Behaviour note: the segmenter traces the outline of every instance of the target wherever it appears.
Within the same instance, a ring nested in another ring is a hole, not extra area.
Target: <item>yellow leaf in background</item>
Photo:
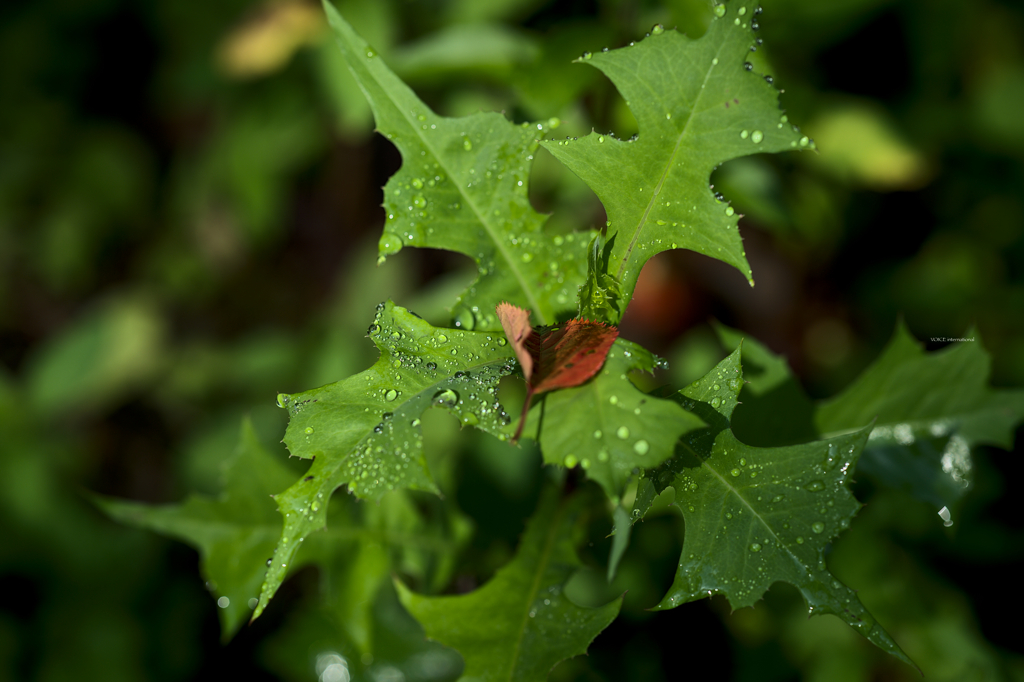
[[[880,191],[909,190],[917,189],[927,184],[935,173],[922,153],[905,141],[886,113],[864,103],[850,103],[834,107],[819,115],[806,129],[816,142],[820,153],[814,160],[832,174],[849,183],[861,185]]]
[[[301,0],[273,0],[262,5],[252,14],[243,20],[224,36],[218,47],[216,56],[218,65],[223,72],[235,78],[248,78],[266,75],[283,68],[298,49],[304,45],[318,42],[326,25],[320,5]]]

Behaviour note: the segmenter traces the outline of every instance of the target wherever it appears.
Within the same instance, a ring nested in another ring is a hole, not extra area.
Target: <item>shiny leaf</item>
[[[640,130],[636,140],[621,140],[595,131],[581,138],[542,142],[549,151],[588,184],[603,202],[610,224],[606,235],[614,239],[608,271],[622,287],[622,310],[628,304],[643,264],[658,252],[676,248],[690,249],[734,265],[753,283],[737,227],[738,215],[709,188],[710,173],[724,161],[746,155],[814,146],[798,132],[778,108],[778,91],[760,74],[747,70],[744,65],[757,36],[752,29],[757,19],[757,2],[746,0],[716,5],[716,13],[721,12],[701,38],[691,39],[673,30],[655,29],[648,38],[624,48],[586,55],[578,61],[601,70],[616,85],[636,119]]]
[[[456,326],[470,330],[499,329],[494,307],[504,299],[533,310],[540,325],[555,322],[557,312],[571,310],[586,269],[586,247],[591,235],[549,235],[543,231],[545,218],[532,208],[528,194],[529,173],[535,150],[552,123],[515,125],[497,113],[479,113],[461,119],[437,116],[390,70],[373,48],[361,38],[327,1],[323,4],[341,51],[374,112],[377,129],[396,145],[403,158],[402,168],[386,183],[384,203],[387,218],[379,246],[382,259],[408,246],[444,249],[463,253],[476,261],[480,277],[462,294],[453,312]]]
[[[279,404],[288,410],[290,419],[285,439],[292,456],[315,460],[304,477],[275,498],[286,523],[255,616],[260,614],[279,585],[299,545],[310,533],[325,527],[327,503],[335,489],[345,486],[358,497],[378,499],[389,490],[404,488],[437,491],[424,458],[420,418],[431,406],[450,410],[464,425],[474,426],[505,440],[504,427],[511,421],[496,398],[499,379],[513,371],[510,350],[502,335],[436,328],[406,310],[388,302],[380,305],[368,331],[382,355],[373,367],[345,380],[298,394],[278,396]]]
[[[628,373],[638,370],[652,373],[657,359],[649,352],[630,342],[620,339],[613,344],[602,369],[592,380],[580,386],[551,393],[532,407],[524,433],[539,441],[545,462],[571,467],[580,465],[591,479],[599,483],[614,502],[620,498],[627,484],[638,470],[656,466],[672,455],[674,445],[681,435],[705,424],[700,418],[684,410],[678,403],[643,392],[632,383]]]
[[[847,480],[866,442],[868,428],[809,444],[771,448],[754,448],[739,442],[728,427],[743,382],[738,349],[701,380],[681,392],[679,399],[685,407],[703,417],[710,428],[683,437],[677,456],[658,469],[646,472],[642,486],[659,492],[671,485],[675,490],[674,506],[682,512],[687,530],[674,582],[657,608],[665,609],[718,593],[726,596],[734,609],[754,605],[776,580],[794,584],[806,599],[809,615],[834,614],[884,650],[909,663],[909,659],[859,601],[855,592],[838,581],[826,568],[824,557],[827,544],[847,527],[860,506],[846,487]]]

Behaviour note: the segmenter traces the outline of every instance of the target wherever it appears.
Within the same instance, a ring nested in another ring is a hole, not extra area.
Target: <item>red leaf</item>
[[[501,302],[495,309],[507,337],[513,348],[521,366],[525,377],[529,380],[533,369],[533,360],[529,352],[525,348],[525,341],[533,331],[529,321],[530,312],[506,302]]]
[[[618,328],[599,322],[574,319],[558,327],[531,329],[529,325],[529,312],[504,302],[496,307],[499,319],[522,367],[528,390],[519,427],[511,442],[517,441],[521,433],[532,396],[556,389],[577,386],[587,381],[599,371],[618,333]]]

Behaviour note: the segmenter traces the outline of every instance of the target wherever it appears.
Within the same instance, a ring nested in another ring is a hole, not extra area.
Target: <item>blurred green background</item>
[[[451,253],[406,250],[375,268],[375,245],[383,220],[380,188],[401,162],[393,146],[374,134],[368,108],[327,36],[320,6],[306,1],[11,0],[0,6],[0,595],[0,680],[183,680],[235,674],[250,679],[315,680],[316,669],[317,613],[317,571],[307,568],[287,583],[266,615],[222,646],[214,600],[203,586],[194,549],[108,520],[88,501],[88,491],[158,504],[219,490],[221,466],[235,450],[240,417],[250,414],[261,442],[284,460],[284,416],[273,397],[344,378],[375,360],[364,333],[374,305],[389,297],[437,324],[448,324],[446,307],[473,275],[468,259]],[[876,356],[900,317],[933,350],[975,325],[992,356],[995,386],[1024,386],[1024,13],[1008,0],[765,0],[754,70],[773,75],[788,116],[816,140],[820,153],[749,157],[722,166],[711,180],[747,217],[740,223],[757,288],[721,263],[676,250],[649,262],[621,332],[670,359],[676,384],[701,376],[724,354],[707,321],[721,319],[785,355],[814,397],[832,396]],[[347,0],[338,8],[433,108],[447,116],[497,109],[516,121],[560,117],[565,135],[607,130],[628,138],[637,127],[623,100],[595,69],[571,62],[582,53],[637,40],[657,22],[699,36],[712,16],[702,0],[637,1],[615,0]],[[946,529],[934,510],[904,493],[860,483],[854,491],[868,506],[828,557],[832,571],[849,584],[932,680],[1024,680],[1024,647],[1013,625],[1024,549],[1024,516],[1011,494],[1023,471],[1020,430],[1015,451],[979,450],[974,485]],[[658,614],[646,612],[670,583],[683,525],[667,513],[639,525],[620,572],[630,586],[622,618],[596,640],[588,657],[561,664],[553,680],[674,680],[711,661],[722,680],[912,680],[918,673],[889,659],[834,618],[805,619],[796,594],[778,585],[758,607],[733,613],[719,598]],[[438,421],[431,448],[447,452],[460,492],[451,503],[475,521],[454,579],[475,585],[509,558],[540,486],[536,456],[488,457],[486,442]],[[559,228],[602,226],[603,210],[591,192],[542,150],[535,165],[531,197]],[[605,520],[597,520],[582,554],[595,568],[607,551]],[[390,667],[369,670],[375,682],[449,678]],[[596,568],[577,577],[581,594],[602,575]]]

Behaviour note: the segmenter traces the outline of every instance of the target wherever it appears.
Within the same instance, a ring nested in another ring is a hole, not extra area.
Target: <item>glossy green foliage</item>
[[[378,130],[396,145],[404,158],[401,170],[390,179],[384,190],[387,219],[379,247],[382,259],[409,245],[458,251],[477,261],[480,277],[463,293],[453,312],[456,326],[471,330],[500,330],[493,308],[504,299],[534,312],[537,324],[552,324],[558,313],[572,310],[586,270],[586,251],[589,235],[554,235],[543,232],[544,217],[531,207],[528,195],[529,170],[539,141],[554,122],[515,125],[497,113],[481,113],[458,119],[437,116],[404,84],[329,3],[325,3],[329,21],[348,65],[370,103]]]
[[[672,456],[674,444],[683,433],[705,425],[700,418],[686,411],[676,402],[645,393],[634,385],[629,375],[633,371],[653,372],[658,361],[653,354],[634,343],[617,338],[599,374],[583,385],[553,392],[537,402],[531,410],[524,433],[539,441],[545,462],[570,467],[580,465],[589,477],[599,483],[613,501],[618,501],[629,482],[639,470],[656,466]]]
[[[524,534],[515,557],[486,584],[468,595],[425,597],[411,591],[401,583],[397,585],[402,603],[424,627],[428,637],[455,648],[465,659],[464,679],[492,682],[505,681],[528,682],[545,679],[553,666],[563,659],[585,653],[592,640],[619,615],[621,597],[599,608],[585,608],[572,603],[564,594],[563,586],[580,564],[572,544],[575,521],[590,501],[587,490],[560,501],[558,489],[549,486]]]
[[[51,3],[15,3],[0,22],[3,152],[0,156],[0,558],[0,680],[186,680],[222,675],[302,681],[426,682],[525,677],[556,680],[669,680],[686,675],[679,662],[713,659],[716,680],[918,680],[837,579],[857,596],[932,682],[1022,677],[1020,644],[1001,622],[1024,540],[1012,495],[1021,459],[984,445],[1008,446],[1024,407],[1009,387],[1024,382],[1024,318],[1020,300],[1024,237],[1021,17],[1008,3],[950,3],[923,13],[919,2],[768,2],[763,17],[748,0],[554,3],[531,0],[329,0],[345,19],[304,0],[208,3],[83,0],[62,13]],[[565,330],[572,315],[621,326],[611,358],[558,362],[575,385],[532,376],[547,390],[527,401],[531,437],[516,447],[493,399],[520,408],[522,378],[491,314],[501,299],[532,309],[532,320]],[[655,357],[629,340],[671,353],[679,388],[726,356],[699,323],[710,309],[785,350],[801,373],[748,337],[738,405],[728,376],[713,375],[674,398]],[[975,323],[986,338],[925,354],[902,329],[877,364],[853,382],[877,336],[902,314],[918,339],[954,336]],[[815,137],[820,154],[767,153],[816,146],[786,124],[785,112]],[[367,340],[374,305],[387,298],[425,318],[386,306]],[[258,593],[284,586],[251,627]],[[723,260],[743,273],[686,253],[656,254],[675,245]],[[660,613],[647,610],[707,595],[715,598]],[[621,619],[597,638],[622,594]],[[545,477],[561,484],[537,505]],[[83,488],[159,506],[85,495]],[[742,284],[754,264],[758,289]]]
[[[609,134],[594,132],[582,138],[543,142],[550,152],[595,190],[606,209],[610,224],[607,233],[611,245],[610,272],[621,284],[624,306],[630,299],[643,264],[657,253],[674,248],[687,248],[721,260],[737,268],[753,283],[737,227],[738,216],[732,207],[718,199],[708,184],[712,170],[727,160],[746,155],[812,146],[778,109],[778,93],[768,80],[745,65],[756,37],[751,25],[757,21],[758,3],[749,1],[717,5],[715,19],[704,36],[695,40],[658,26],[643,40],[622,49],[585,54],[580,61],[600,69],[614,83],[637,120],[640,135],[634,140],[620,140]]]
[[[436,406],[450,411],[463,422],[506,440],[503,430],[511,421],[497,400],[497,380],[513,371],[511,352],[503,335],[435,328],[406,310],[389,302],[379,305],[368,333],[382,353],[375,366],[346,380],[299,394],[278,396],[279,404],[288,410],[290,418],[285,440],[293,456],[314,460],[305,477],[274,498],[286,522],[255,615],[259,615],[284,578],[300,545],[309,534],[326,526],[328,502],[335,489],[345,486],[358,497],[377,499],[390,490],[402,488],[437,491],[424,458],[420,420],[425,411]]]
[[[875,424],[856,469],[884,486],[908,488],[916,497],[937,507],[950,507],[970,488],[973,465],[970,450],[982,444],[1011,448],[1014,428],[1024,417],[1024,391],[989,388],[988,384],[991,361],[975,331],[964,337],[974,339],[928,354],[900,323],[882,355],[839,395],[816,404],[807,397],[784,361],[756,341],[746,340],[743,345],[744,364],[756,370],[742,396],[743,405],[737,413],[737,431],[755,437],[759,445],[796,443],[851,431],[871,423]],[[725,346],[737,344],[742,335],[720,326],[719,333]]]
[[[686,534],[674,582],[657,608],[670,608],[717,593],[724,594],[734,608],[754,605],[776,580],[797,585],[807,603],[810,615],[835,614],[877,645],[909,663],[909,659],[859,601],[855,592],[838,581],[825,567],[825,546],[848,526],[860,506],[847,488],[847,481],[869,435],[865,429],[823,441],[776,448],[754,448],[739,442],[728,427],[743,382],[738,349],[700,380],[678,395],[683,406],[703,417],[710,427],[682,439],[677,456],[663,467],[647,472],[641,486],[661,492],[670,486],[675,490],[675,504],[686,520]],[[640,495],[641,504],[649,504],[651,494]]]

